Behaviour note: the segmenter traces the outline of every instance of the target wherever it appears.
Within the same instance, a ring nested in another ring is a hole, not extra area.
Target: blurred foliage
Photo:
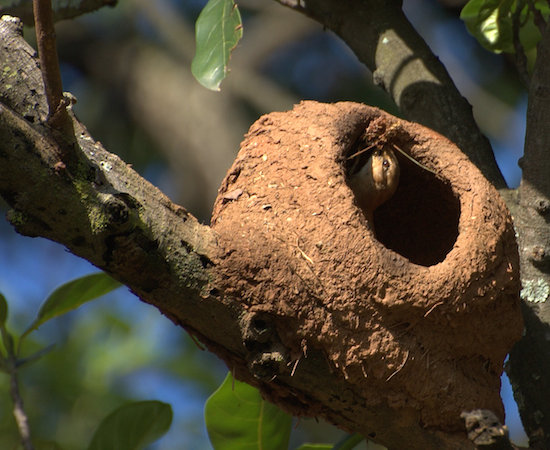
[[[24,448],[32,446],[32,436],[29,432],[28,417],[22,401],[18,379],[23,369],[33,362],[42,360],[52,347],[51,345],[39,350],[27,357],[22,354],[21,349],[24,338],[41,325],[68,312],[117,288],[121,285],[104,273],[100,272],[78,278],[59,287],[45,300],[32,323],[21,335],[10,333],[6,323],[9,308],[5,297],[0,293],[0,327],[2,347],[0,354],[1,370],[9,377],[10,395],[13,405],[14,417],[18,418],[19,431]],[[167,431],[172,420],[172,413],[170,405],[155,401],[128,403],[117,409],[102,420],[92,438],[89,449],[138,450],[155,441]],[[60,447],[56,442],[37,439],[36,449]]]
[[[101,423],[94,434],[88,450],[138,450],[157,440],[169,430],[172,420],[172,410],[169,404],[156,401],[145,401],[141,402],[134,402],[123,405],[107,416]]]
[[[518,44],[526,56],[529,72],[533,68],[536,57],[536,46],[541,38],[541,33],[535,22],[535,13],[540,14],[546,21],[550,13],[550,7],[546,0],[534,0],[530,6],[529,1],[519,0],[470,0],[464,7],[461,13],[461,17],[464,21],[470,33],[487,49],[496,53],[506,52],[515,53]]]
[[[206,396],[217,384],[216,365],[212,366],[211,355],[197,353],[195,344],[174,327],[162,338],[161,333],[154,333],[161,327],[165,328],[169,323],[160,317],[157,312],[143,305],[141,313],[126,314],[121,310],[115,312],[109,303],[125,300],[114,293],[105,299],[86,306],[65,318],[56,318],[55,332],[47,329],[49,324],[44,324],[45,333],[35,333],[28,336],[23,347],[24,353],[32,353],[51,341],[52,335],[65,336],[52,352],[40,359],[38,363],[20,372],[19,379],[33,435],[36,439],[54,440],[65,449],[82,449],[91,438],[93,432],[108,412],[132,399],[162,397],[177,404],[177,392],[168,392],[162,382],[163,378],[178,378],[179,373],[189,383],[193,385],[202,402]],[[0,448],[14,448],[18,438],[9,403],[9,384],[7,376],[0,376],[0,395],[4,399],[0,413]],[[154,387],[144,374],[151,370],[165,372]],[[180,416],[178,427],[172,438],[186,432]],[[161,347],[171,341],[172,351],[161,352]],[[137,302],[125,292],[127,307]],[[195,411],[196,426],[200,426],[202,419]],[[34,334],[42,334],[43,338],[36,339]],[[206,365],[199,362],[206,356]],[[164,448],[174,448],[170,445]]]

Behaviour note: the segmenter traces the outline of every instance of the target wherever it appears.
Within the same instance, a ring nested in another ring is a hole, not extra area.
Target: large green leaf
[[[87,275],[69,282],[59,287],[45,300],[38,313],[37,317],[23,334],[22,338],[37,328],[45,322],[53,318],[75,309],[84,303],[99,297],[121,286],[121,284],[103,272]]]
[[[211,90],[219,90],[221,82],[227,74],[230,55],[242,36],[242,25],[240,13],[237,6],[233,0],[209,0],[196,21],[196,53],[191,66],[192,73],[201,84]]]
[[[279,450],[288,448],[292,417],[274,405],[263,400],[258,390],[250,385],[234,380],[230,372],[222,384],[207,401],[205,407],[205,416],[207,429],[210,440],[215,450]]]
[[[116,409],[103,420],[94,434],[88,450],[137,450],[145,447],[158,439],[168,431],[172,421],[172,410],[170,405],[157,401],[142,401],[126,404]]]

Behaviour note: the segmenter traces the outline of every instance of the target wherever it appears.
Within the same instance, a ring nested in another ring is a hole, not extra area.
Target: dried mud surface
[[[354,400],[356,411],[382,404],[394,409],[407,408],[423,426],[445,429],[461,429],[460,412],[477,408],[491,409],[502,419],[504,414],[499,392],[503,360],[522,330],[518,296],[518,258],[513,229],[507,209],[496,191],[454,145],[435,132],[389,115],[377,109],[354,103],[323,104],[305,101],[290,111],[262,116],[249,130],[234,163],[220,189],[211,221],[225,251],[216,264],[223,290],[243,304],[246,310],[272,321],[285,363],[277,376],[291,376],[300,371],[299,361],[312,352],[323,355],[330,367],[361,397]],[[347,154],[372,144],[379,146],[396,145],[435,173],[430,173],[400,156],[401,182],[393,198],[374,213],[374,225],[367,222],[365,213],[358,208],[346,180]],[[294,409],[277,391],[276,383],[266,383],[264,393],[288,409]],[[318,414],[320,410],[308,411],[301,405],[292,411],[299,414]],[[351,404],[334,399],[333,412]],[[324,405],[332,400],[312,392]]]

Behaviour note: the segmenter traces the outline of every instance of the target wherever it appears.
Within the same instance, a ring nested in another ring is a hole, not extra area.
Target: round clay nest
[[[233,165],[220,188],[212,216],[212,226],[218,234],[222,252],[215,264],[219,284],[226,296],[251,313],[268,318],[278,338],[289,359],[288,367],[306,357],[311,348],[323,354],[333,369],[362,393],[361,404],[374,407],[382,401],[393,408],[407,407],[416,412],[422,425],[450,429],[462,428],[461,411],[479,408],[490,409],[502,418],[503,412],[499,391],[503,361],[512,344],[521,336],[522,324],[519,306],[518,256],[511,218],[500,196],[462,152],[444,137],[419,125],[410,123],[368,106],[352,103],[324,104],[305,101],[291,111],[263,116],[252,126]],[[359,207],[349,183],[349,156],[359,149],[374,145],[401,149],[424,167],[397,153],[402,177],[394,196],[374,212],[373,218]],[[284,368],[272,378],[292,377]]]

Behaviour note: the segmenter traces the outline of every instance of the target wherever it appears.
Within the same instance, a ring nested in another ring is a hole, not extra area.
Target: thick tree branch
[[[523,178],[516,197],[509,203],[517,230],[521,262],[522,293],[524,314],[526,325],[526,335],[515,347],[510,357],[510,365],[508,372],[511,378],[524,426],[530,438],[531,446],[535,448],[550,448],[550,380],[547,375],[550,371],[550,350],[548,338],[550,331],[550,161],[548,150],[550,146],[550,59],[550,26],[547,25],[537,49],[537,59],[530,82],[524,157],[522,159]]]
[[[53,12],[54,21],[57,21],[74,18],[87,13],[95,11],[105,6],[115,7],[117,0],[78,0],[80,1],[60,2],[56,2],[56,7]],[[15,16],[21,18],[26,25],[33,25],[33,0],[19,0],[14,2],[11,2],[9,6],[0,6],[0,16],[5,15]]]
[[[459,93],[445,68],[408,21],[401,9],[401,0],[352,0],[343,2],[331,0],[284,1],[279,2],[311,17],[340,36],[359,58],[373,73],[374,81],[390,94],[406,118],[424,125],[444,135],[458,146],[497,188],[505,187],[505,182],[496,164],[490,144],[477,127],[469,104]]]

